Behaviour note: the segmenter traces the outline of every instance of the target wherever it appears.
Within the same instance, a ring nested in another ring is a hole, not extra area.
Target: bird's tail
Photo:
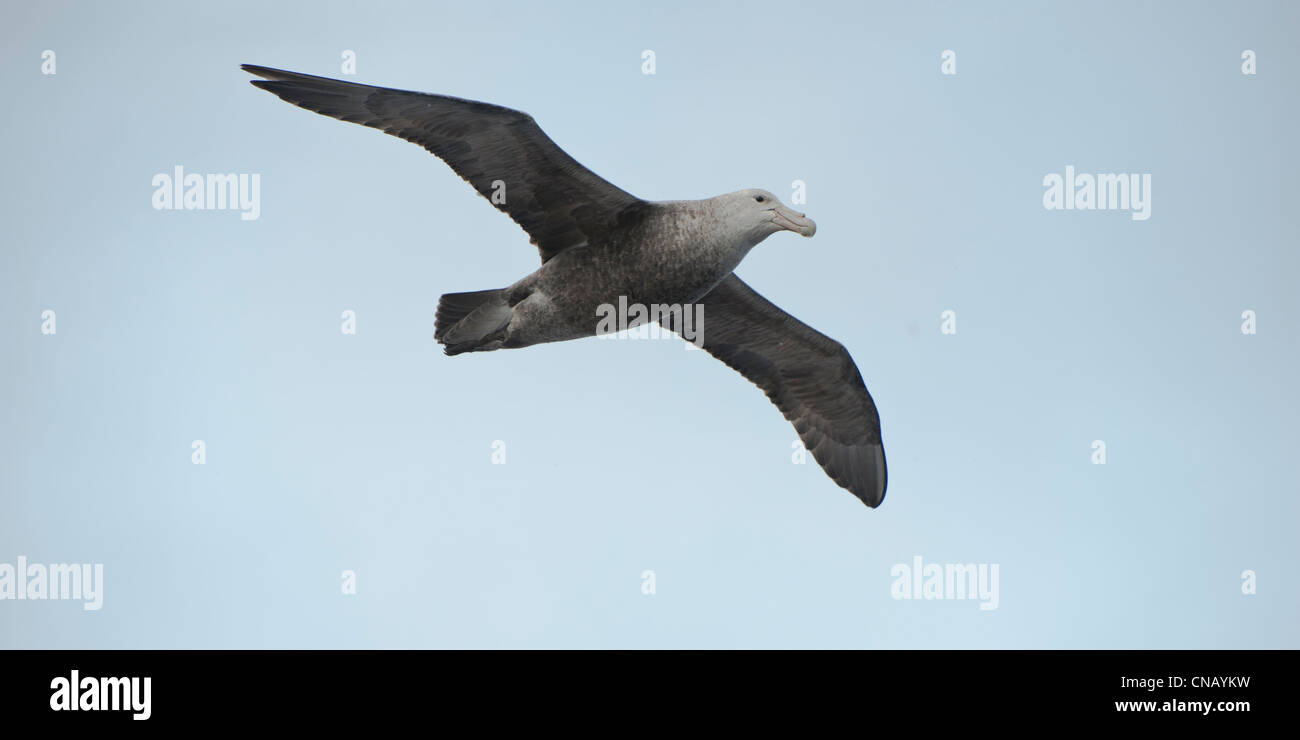
[[[508,304],[504,288],[481,291],[445,294],[441,296],[436,313],[434,338],[442,345],[447,356],[469,351],[488,351],[498,349],[502,346],[512,314],[512,307]]]

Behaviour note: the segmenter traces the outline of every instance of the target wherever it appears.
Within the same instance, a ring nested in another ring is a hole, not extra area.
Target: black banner
[[[753,721],[772,716],[880,714],[920,728],[952,723],[970,728],[1104,722],[1115,725],[1236,727],[1286,719],[1294,710],[1296,687],[1293,652],[1196,651],[672,652],[166,651],[13,651],[4,653],[0,687],[0,717],[33,721],[42,729],[74,724],[248,726],[272,719],[308,724],[367,724],[377,720],[427,720],[432,711],[447,719],[472,715],[495,722],[565,713],[576,721],[610,712],[626,712],[628,723],[657,722],[684,709]]]

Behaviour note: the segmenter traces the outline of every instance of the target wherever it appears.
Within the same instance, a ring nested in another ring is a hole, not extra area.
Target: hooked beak
[[[812,237],[816,231],[816,223],[803,214],[795,212],[783,205],[779,205],[774,210],[773,221],[782,229],[793,231],[805,237]]]

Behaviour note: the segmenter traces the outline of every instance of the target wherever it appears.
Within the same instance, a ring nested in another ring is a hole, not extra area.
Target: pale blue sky
[[[1295,3],[753,3],[434,3],[6,4],[0,29],[3,250],[0,302],[0,561],[104,563],[104,609],[86,613],[76,603],[0,601],[0,647],[1299,647],[1297,352],[1297,31]],[[296,109],[248,85],[242,61],[337,77],[343,49],[357,52],[356,81],[470,97],[526,110],[577,159],[629,192],[651,199],[697,198],[754,186],[789,197],[793,179],[805,180],[817,237],[772,236],[737,271],[758,291],[850,348],[879,406],[891,475],[886,503],[870,511],[812,465],[791,465],[792,428],[755,388],[717,361],[672,342],[577,342],[447,358],[430,338],[439,294],[504,286],[538,266],[527,236],[429,154],[395,138]],[[1151,173],[1153,214],[1044,211],[1042,178],[1072,165],[1082,172]],[[179,165],[191,172],[259,173],[262,213],[153,211],[151,177]],[[981,612],[975,601],[894,601],[889,569],[918,555],[927,562],[999,564],[999,609]],[[942,50],[957,52],[957,76],[940,75]],[[1257,52],[1258,75],[1241,74],[1241,50]],[[339,314],[357,311],[357,335],[340,334]],[[943,310],[958,312],[958,334],[939,333]],[[358,594],[340,595],[342,570],[356,571]],[[190,464],[193,439],[207,441],[207,465]],[[1107,465],[1090,464],[1092,440],[1106,440]],[[1244,309],[1257,311],[1258,335],[1239,331]],[[641,75],[642,50],[656,51],[657,75]],[[1258,573],[1258,594],[1240,593],[1244,569]],[[57,335],[40,333],[44,309],[57,311]],[[40,74],[44,49],[56,51],[57,74]],[[491,465],[492,441],[506,442],[507,464]],[[640,593],[645,569],[656,571],[657,594]]]

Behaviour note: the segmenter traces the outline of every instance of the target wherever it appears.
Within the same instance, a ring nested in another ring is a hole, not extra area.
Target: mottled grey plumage
[[[886,470],[877,412],[858,370],[845,348],[768,302],[732,274],[749,250],[777,230],[788,230],[812,237],[816,225],[764,190],[745,190],[699,201],[648,202],[632,196],[592,173],[559,148],[527,114],[498,106],[451,97],[381,88],[244,64],[244,69],[263,78],[252,83],[296,105],[337,118],[373,127],[418,144],[441,158],[490,202],[511,217],[531,236],[544,262],[540,269],[504,289],[445,294],[436,309],[435,336],[449,354],[519,347],[596,335],[598,305],[618,303],[651,305],[700,303],[704,306],[703,348],[762,388],[795,427],[808,450],[834,480],[874,508],[884,499]]]

